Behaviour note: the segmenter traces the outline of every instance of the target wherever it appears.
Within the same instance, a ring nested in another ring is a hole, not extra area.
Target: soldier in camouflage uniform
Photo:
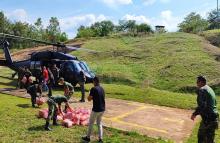
[[[70,108],[68,102],[67,98],[63,96],[52,96],[48,99],[47,104],[48,102],[48,116],[46,120],[45,129],[46,130],[51,131],[51,128],[49,126],[50,123],[49,123],[52,118],[53,120],[53,125],[58,125],[57,122],[57,115],[58,113],[62,113],[61,106],[61,105],[64,101],[66,107],[69,108]]]
[[[205,77],[201,76],[198,76],[197,79],[197,88],[198,86],[197,95],[197,105],[198,105],[194,113],[192,114],[191,119],[194,120],[198,114],[199,115],[202,117],[202,121],[201,121],[198,133],[198,143],[214,143],[215,134],[215,130],[218,129],[218,123],[219,117],[216,104],[217,104],[216,101],[215,94],[211,87],[210,88],[207,84],[206,86],[206,81]]]
[[[74,92],[74,88],[71,83],[64,81],[64,78],[60,78],[58,83],[59,85],[63,85],[64,87],[64,96],[67,97],[68,101],[70,99]]]
[[[85,85],[86,79],[85,75],[83,71],[80,71],[78,82],[80,86],[82,96],[81,97],[80,103],[81,102],[85,102]]]
[[[27,88],[27,93],[29,93],[31,97],[32,108],[33,107],[35,107],[36,102],[36,98],[39,96],[37,94],[38,92],[40,97],[42,94],[42,85],[40,84],[34,84],[30,86]]]

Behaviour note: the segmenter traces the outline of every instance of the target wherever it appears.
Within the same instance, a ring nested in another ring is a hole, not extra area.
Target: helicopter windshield
[[[84,62],[80,62],[79,64],[82,69],[86,71],[90,71],[90,70],[86,63]]]
[[[76,71],[81,71],[81,67],[78,65],[80,64],[78,64],[74,62],[73,61],[74,65]]]

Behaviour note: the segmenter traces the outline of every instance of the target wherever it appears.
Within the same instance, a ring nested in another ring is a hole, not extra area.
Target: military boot
[[[53,125],[58,126],[57,119],[56,117],[54,120],[53,118]]]
[[[49,122],[46,122],[45,126],[45,130],[49,131],[53,130],[49,127]]]

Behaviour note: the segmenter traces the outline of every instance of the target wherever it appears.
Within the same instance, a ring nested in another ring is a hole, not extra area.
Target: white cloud
[[[102,0],[102,2],[103,2],[109,6],[113,6],[122,5],[128,5],[133,3],[133,1],[131,0]]]
[[[152,5],[157,1],[155,0],[144,0],[143,4],[144,2],[144,5],[149,6],[147,5]]]
[[[172,0],[160,0],[161,3],[168,3]]]
[[[150,23],[150,19],[149,19],[146,17],[142,15],[138,15],[140,16],[126,14],[122,19],[125,20],[135,20],[138,24],[142,23],[146,23],[149,24]]]
[[[143,0],[143,4],[146,6],[152,5],[158,1],[156,0]],[[157,0],[161,3],[168,3],[172,0]]]
[[[15,9],[14,11],[7,13],[6,14],[7,17],[12,20],[17,21],[27,22],[28,15],[26,11],[23,9]]]
[[[131,15],[127,14],[121,19],[128,20],[135,20],[138,24],[142,23],[146,23],[150,25],[151,25],[152,28],[157,25],[161,25],[165,26],[166,29],[170,32],[174,32],[178,30],[178,24],[182,21],[183,17],[177,17],[173,16],[172,11],[168,10],[161,12],[159,17],[157,17],[149,18],[143,15]]]
[[[105,20],[108,18],[102,14],[98,15],[90,14],[84,14],[86,15],[81,15],[69,17],[61,19],[59,19],[61,30],[67,32],[68,36],[72,38],[73,37],[76,35],[76,31],[78,27],[82,25],[85,26],[89,26],[96,22]]]
[[[103,15],[102,14],[97,16],[93,14],[85,14],[87,15],[82,15],[70,17],[64,18],[59,20],[60,24],[62,30],[69,30],[71,28],[76,28],[80,26],[81,25],[88,26],[98,21],[102,21],[108,19]]]
[[[159,18],[153,18],[152,20],[152,24],[154,24],[154,26],[157,25],[161,25],[165,26],[165,27],[168,31],[173,32],[178,30],[178,27],[177,27],[179,23],[183,20],[183,17],[177,17],[173,16],[172,11],[168,10],[164,11],[162,11]]]

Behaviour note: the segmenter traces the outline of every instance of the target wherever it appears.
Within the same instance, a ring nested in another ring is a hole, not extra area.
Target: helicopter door
[[[41,62],[39,61],[32,61],[30,66],[30,70],[41,69]]]
[[[74,78],[75,78],[74,74],[74,70],[73,65],[71,62],[67,62],[69,63],[65,63],[64,68],[63,76],[65,80],[72,83]]]

